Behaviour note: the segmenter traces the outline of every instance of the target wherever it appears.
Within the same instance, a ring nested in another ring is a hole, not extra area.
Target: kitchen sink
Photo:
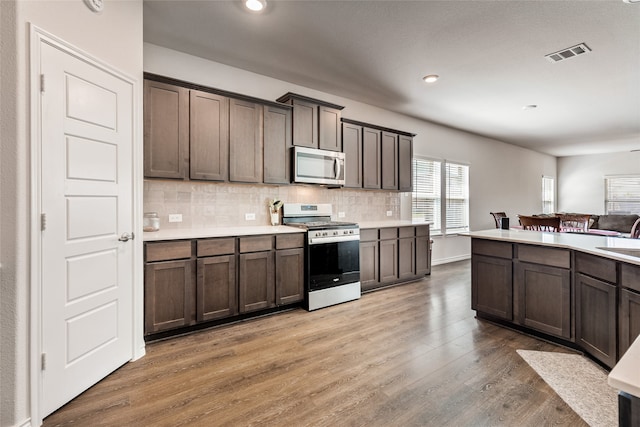
[[[599,249],[614,252],[625,255],[637,257],[640,257],[640,248],[630,248],[608,247],[597,247],[597,249]]]

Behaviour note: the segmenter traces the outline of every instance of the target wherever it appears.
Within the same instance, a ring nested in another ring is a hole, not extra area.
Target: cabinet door
[[[194,261],[190,260],[174,261],[152,263],[146,263],[145,268],[145,334],[148,334],[190,325],[194,323],[194,293],[195,279],[194,275],[195,269]]]
[[[342,144],[345,155],[345,183],[344,187],[355,188],[362,188],[363,184],[362,177],[362,127],[357,125],[342,123]]]
[[[387,283],[396,281],[398,277],[398,239],[391,240],[380,240],[379,247],[380,283]]]
[[[379,282],[379,267],[378,244],[378,240],[374,241],[360,242],[360,274],[361,288],[364,290],[375,288]]]
[[[430,230],[429,226],[416,226],[416,275],[421,276],[431,274],[431,247]]]
[[[403,238],[398,240],[398,279],[409,279],[415,277],[416,273],[416,264],[415,260],[416,250],[416,238]]]
[[[264,178],[264,183],[279,184],[288,184],[291,180],[291,149],[292,145],[291,126],[291,109],[287,108],[280,108],[273,106],[263,106],[263,120],[264,160],[263,164]]]
[[[473,254],[472,257],[472,309],[484,313],[507,320],[513,320],[513,290],[512,263],[511,259],[497,258]]]
[[[640,334],[640,294],[626,289],[620,289],[619,325],[619,358],[621,358],[633,342]]]
[[[152,81],[144,80],[144,176],[149,177],[186,179],[188,175],[189,161],[189,90],[181,87]]]
[[[576,342],[586,351],[611,368],[616,363],[617,320],[617,289],[615,285],[578,273],[576,273]]]
[[[261,183],[263,174],[262,117],[262,105],[235,99],[230,99],[229,136],[229,177],[230,181],[238,182]]]
[[[220,256],[201,258],[197,260],[197,287],[196,310],[196,318],[198,322],[216,319],[236,315],[238,310],[237,297],[236,274],[235,255],[229,255],[227,256]]]
[[[363,128],[362,134],[363,150],[363,187],[369,189],[381,189],[381,148],[380,141],[381,133],[379,130],[368,128]]]
[[[200,91],[190,90],[190,178],[195,179],[219,181],[228,181],[229,147],[229,99],[219,95]]]
[[[304,300],[304,248],[294,248],[296,249],[279,250],[275,252],[276,272],[276,301],[277,305],[284,305],[302,301]]]
[[[560,268],[522,262],[515,262],[515,280],[514,287],[516,291],[516,299],[514,305],[514,316],[517,323],[537,330],[546,333],[567,339],[571,339],[571,279],[570,270]]]
[[[412,178],[413,168],[412,162],[413,150],[413,138],[409,136],[401,135],[400,134],[398,142],[398,172],[399,178],[398,183],[399,187],[399,191],[407,192],[411,192],[413,188],[412,186],[413,182]]]
[[[393,133],[383,131],[381,135],[382,159],[382,189],[394,190],[398,190],[398,135]]]
[[[292,100],[293,110],[293,145],[314,148],[318,148],[318,125],[317,104],[295,99]]]
[[[240,313],[244,313],[252,311],[274,307],[275,305],[275,289],[274,256],[273,251],[263,251],[265,252],[245,253],[239,255],[239,309]]]
[[[319,136],[319,149],[342,152],[341,130],[340,124],[341,110],[321,105],[318,108]]]

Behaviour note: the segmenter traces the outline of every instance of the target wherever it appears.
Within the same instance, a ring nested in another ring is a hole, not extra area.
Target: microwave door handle
[[[339,179],[340,173],[340,163],[338,158],[335,158],[334,161],[334,167],[335,175],[335,179]]]

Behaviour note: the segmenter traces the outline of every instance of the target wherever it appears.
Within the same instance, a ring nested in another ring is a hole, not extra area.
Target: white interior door
[[[40,68],[44,79],[41,94],[41,209],[46,218],[41,235],[41,313],[42,381],[41,416],[48,415],[132,358],[132,323],[133,243],[119,240],[123,233],[132,232],[132,191],[133,85],[98,66],[41,41],[40,48]]]

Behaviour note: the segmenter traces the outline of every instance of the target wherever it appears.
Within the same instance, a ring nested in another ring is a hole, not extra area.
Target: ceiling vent
[[[560,51],[545,55],[545,58],[549,61],[553,63],[558,62],[577,56],[585,54],[591,52],[591,50],[584,42],[575,46],[561,50]]]

